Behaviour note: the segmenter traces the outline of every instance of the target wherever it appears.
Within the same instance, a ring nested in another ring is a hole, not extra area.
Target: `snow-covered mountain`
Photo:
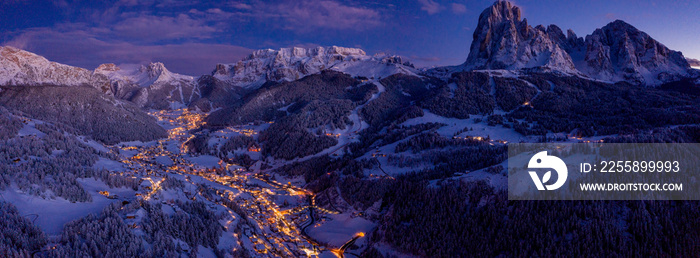
[[[45,58],[30,52],[18,49],[13,47],[6,46],[0,48],[0,86],[13,86],[22,85],[27,86],[50,85],[73,86],[89,85],[97,88],[106,93],[108,93],[109,82],[103,78],[93,76],[92,72],[86,69],[71,66],[49,61]]]
[[[218,64],[213,74],[196,78],[171,72],[161,63],[151,63],[147,65],[128,65],[102,64],[93,71],[49,61],[45,58],[30,52],[10,47],[0,48],[0,86],[11,85],[31,85],[90,86],[100,89],[103,93],[134,102],[138,106],[143,108],[164,109],[188,106],[194,103],[201,108],[210,109],[240,97],[247,91],[256,89],[267,81],[281,82],[294,80],[329,69],[346,73],[354,76],[373,77],[386,77],[393,74],[400,73],[415,75],[419,73],[412,64],[397,56],[380,55],[368,56],[362,49],[335,47],[320,47],[307,49],[301,48],[285,48],[278,50],[259,50],[235,64]]]
[[[161,109],[173,106],[185,105],[198,96],[195,77],[183,75],[171,72],[161,63],[157,62],[146,65],[129,65],[117,66],[113,64],[103,64],[94,70],[94,74],[105,76],[111,83],[111,89],[116,97],[129,100],[142,107]]]
[[[194,77],[170,72],[161,62],[157,62],[146,65],[127,65],[117,66],[114,64],[101,64],[93,73],[106,75],[112,81],[122,81],[132,83],[142,87],[147,87],[156,84],[167,84],[184,82],[185,83],[190,83],[194,81]]]
[[[555,25],[531,27],[521,16],[520,8],[510,2],[499,0],[481,13],[477,27],[474,32],[469,55],[464,65],[434,70],[438,72],[458,70],[497,69],[516,70],[526,68],[535,68],[585,76],[599,80],[614,82],[623,81],[641,85],[657,85],[689,76],[689,64],[680,52],[671,50],[652,38],[647,34],[620,20],[614,21],[583,38],[577,37],[573,30],[568,30],[566,35]]]
[[[384,77],[398,73],[414,74],[418,71],[408,62],[397,56],[390,56],[382,55],[368,56],[362,49],[331,46],[333,47],[299,48],[283,48],[279,50],[265,49],[256,51],[239,62],[231,64],[218,64],[212,75],[220,80],[228,82],[236,86],[247,88],[256,88],[268,81],[293,81],[308,75],[318,73],[323,70],[329,69],[347,73],[354,76],[375,77]]]
[[[514,69],[544,67],[566,72],[575,72],[575,68],[570,56],[550,36],[547,29],[540,25],[534,28],[527,24],[527,19],[522,19],[520,8],[507,1],[498,1],[481,13],[476,30],[474,32],[469,55],[465,64],[466,69]]]
[[[104,64],[92,71],[83,68],[75,67],[50,61],[39,55],[12,47],[0,47],[0,86],[39,86],[44,85],[67,86],[91,86],[108,95],[131,101],[141,107],[160,109],[186,105],[198,97],[197,84],[194,77],[171,72],[161,63],[153,63],[146,65],[125,65],[119,66],[112,64]]]
[[[586,49],[584,61],[577,68],[593,78],[611,81],[627,81],[637,84],[647,84],[652,85],[677,80],[688,75],[689,64],[680,52],[671,50],[652,38],[647,34],[637,29],[624,21],[616,20],[603,27],[594,31],[592,35],[587,36],[585,41]]]

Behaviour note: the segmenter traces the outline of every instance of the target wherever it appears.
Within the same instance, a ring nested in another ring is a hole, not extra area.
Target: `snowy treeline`
[[[16,208],[12,204],[5,202],[0,202],[0,257],[30,257],[33,252],[39,250],[45,246],[47,241],[44,233],[27,218],[21,215]]]
[[[215,213],[209,210],[205,204],[201,202],[185,202],[177,200],[174,204],[183,211],[178,211],[173,215],[164,214],[160,204],[150,204],[146,202],[142,202],[142,208],[147,211],[147,217],[143,222],[143,228],[147,235],[146,240],[154,240],[160,237],[164,237],[168,236],[183,241],[193,248],[199,245],[217,250],[217,245],[223,230],[221,225],[218,221],[219,219]]]
[[[503,146],[493,146],[484,141],[469,139],[449,139],[441,136],[435,133],[423,133],[398,144],[395,149],[396,153],[406,152],[410,150],[412,154],[408,155],[404,154],[388,154],[388,163],[394,166],[401,167],[417,167],[426,164],[428,168],[417,172],[422,176],[439,178],[457,172],[463,172],[467,170],[474,170],[497,164],[503,161],[507,158],[507,149]]]
[[[270,155],[276,158],[289,159],[287,160],[314,154],[337,144],[337,139],[324,135],[317,135],[312,133],[297,120],[292,117],[285,117],[273,124],[266,130],[260,133],[259,140],[263,146],[263,154]]]
[[[525,121],[529,124],[535,123],[543,128],[552,132],[571,132],[576,130],[578,135],[583,136],[618,134],[631,134],[638,130],[644,130],[671,125],[700,123],[700,99],[697,94],[691,94],[681,90],[667,89],[662,86],[658,88],[642,87],[621,82],[613,85],[583,79],[576,77],[561,77],[545,74],[534,74],[525,78],[541,90],[540,94],[532,100],[531,107],[522,107],[505,116]],[[535,130],[531,132],[519,125],[519,132],[536,134],[547,132],[543,130]],[[691,85],[686,85],[686,89],[694,87]]]
[[[430,133],[423,133],[398,144],[395,149],[395,153],[405,152],[409,150],[413,153],[417,153],[427,149],[436,149],[438,148],[443,149],[447,147],[470,146],[484,146],[489,144],[481,140],[469,139],[450,139],[443,137],[436,133],[432,132]]]
[[[270,121],[279,116],[285,116],[287,112],[278,110],[287,106],[287,111],[294,113],[300,110],[309,103],[313,101],[325,101],[339,99],[347,99],[353,102],[361,102],[370,96],[368,92],[373,88],[358,86],[361,82],[345,74],[333,71],[326,70],[318,74],[310,75],[296,81],[282,83],[263,87],[229,107],[213,113],[207,119],[207,124],[212,126],[223,125],[243,124],[256,121]]]
[[[24,125],[19,119],[14,116],[5,108],[0,106],[0,140],[5,140],[16,136],[18,132]]]
[[[187,147],[187,151],[188,153],[192,153],[201,154],[208,153],[211,151],[208,145],[208,136],[204,134],[199,134],[194,137],[186,141],[183,145]]]
[[[470,72],[463,72],[461,73],[454,73],[449,80],[447,85],[443,86],[432,92],[433,94],[420,103],[421,107],[425,108],[436,114],[447,117],[453,117],[463,119],[469,118],[470,114],[491,114],[496,106],[494,98],[490,94],[491,88],[488,75],[484,73]]]
[[[43,254],[48,257],[152,257],[155,253],[148,253],[139,237],[132,233],[131,229],[123,220],[119,212],[120,204],[112,204],[103,210],[101,214],[91,214],[83,218],[71,222],[65,225],[61,237],[60,243],[55,250],[49,251]],[[168,253],[172,256],[174,253]]]
[[[381,221],[381,233],[370,237],[384,240],[403,251],[425,257],[514,256],[539,256],[543,257],[578,256],[696,256],[700,224],[696,218],[699,207],[697,202],[647,201],[614,202],[592,201],[545,202],[537,201],[508,202],[506,191],[494,191],[487,183],[479,182],[462,183],[458,185],[446,184],[439,187],[429,187],[423,182],[412,182],[405,180],[398,180],[383,200],[388,208]]]
[[[184,182],[181,180],[177,179],[173,177],[166,177],[164,181],[161,183],[161,187],[164,189],[183,189],[185,186]]]
[[[124,141],[149,141],[166,136],[166,131],[156,123],[155,119],[149,116],[131,104],[120,102],[104,95],[92,87],[52,87],[48,86],[36,87],[25,87],[17,86],[4,89],[0,94],[0,105],[8,108],[26,113],[30,117],[53,123],[65,130],[74,134],[90,136],[94,139],[103,143],[112,144]]]
[[[14,183],[21,190],[30,194],[37,195],[47,198],[61,197],[71,201],[88,202],[93,200],[76,179],[92,177],[104,181],[108,186],[115,187],[127,186],[135,189],[139,183],[132,179],[112,174],[105,170],[96,170],[91,167],[101,154],[92,148],[85,146],[74,136],[60,132],[53,126],[46,124],[37,124],[36,128],[46,134],[40,137],[33,135],[0,140],[0,168],[3,172],[0,176],[0,189],[4,189]]]
[[[609,137],[604,139],[605,142],[626,143],[696,143],[700,142],[700,126],[696,125],[689,125],[687,126],[681,126],[673,128],[659,128],[647,131],[640,131],[634,134]]]
[[[172,257],[182,254],[196,255],[198,245],[212,248],[221,257],[221,251],[215,248],[222,233],[222,227],[218,221],[218,217],[201,202],[187,202],[177,201],[174,205],[180,208],[172,215],[163,213],[161,204],[151,204],[147,202],[136,202],[125,205],[118,203],[113,204],[104,209],[100,215],[93,214],[67,224],[62,233],[60,243],[56,250],[45,252],[44,256],[53,257]],[[140,213],[144,215],[140,222],[132,222],[126,219],[126,214]],[[180,245],[175,239],[182,241],[188,245]]]
[[[377,143],[384,145],[390,144],[399,141],[416,134],[426,131],[432,131],[446,125],[441,123],[435,123],[431,122],[429,123],[424,123],[415,125],[407,126],[393,124],[387,127],[385,131],[378,131],[377,128],[371,127],[360,132],[360,141],[351,143],[347,146],[354,155],[360,155],[371,150],[370,147]]]

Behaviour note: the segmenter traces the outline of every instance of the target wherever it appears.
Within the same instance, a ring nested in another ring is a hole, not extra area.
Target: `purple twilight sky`
[[[406,56],[419,66],[454,65],[464,62],[479,14],[494,2],[486,0],[471,1],[407,0],[361,1],[328,0],[234,1],[230,2],[166,0],[162,1],[136,0],[88,1],[70,0],[5,0],[0,3],[0,44],[14,46],[45,56],[50,60],[91,69],[102,63],[143,63],[155,61],[163,62],[172,71],[192,75],[211,73],[216,63],[234,63],[254,49],[299,46],[305,47],[333,45],[362,48],[370,54],[381,52]],[[544,0],[538,1],[518,0],[513,2],[522,8],[523,15],[531,25],[544,24],[556,24],[564,30],[571,28],[581,37],[616,19],[622,19],[647,33],[672,49],[682,51],[686,57],[700,58],[700,1],[609,0],[567,1]]]

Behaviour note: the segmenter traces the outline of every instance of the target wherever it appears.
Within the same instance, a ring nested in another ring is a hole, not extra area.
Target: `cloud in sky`
[[[236,2],[232,2],[234,3],[230,3],[231,7],[238,9],[245,10],[250,10],[254,8],[250,5],[245,3]]]
[[[350,30],[360,31],[377,27],[382,25],[382,18],[379,12],[375,10],[363,7],[350,6],[336,1],[291,1],[280,4],[262,4],[255,9],[259,10],[255,17],[268,17],[280,19],[284,29],[302,32],[308,32],[317,29]]]
[[[467,7],[463,4],[456,3],[452,3],[451,5],[451,9],[453,13],[458,14],[463,14],[467,12]]]
[[[142,0],[119,0],[110,6],[100,9],[67,4],[65,11],[81,19],[63,21],[47,27],[25,28],[5,35],[3,44],[14,46],[44,55],[49,59],[90,69],[104,62],[127,63],[141,63],[153,61],[174,61],[168,66],[175,71],[188,74],[208,73],[215,64],[221,62],[235,62],[253,50],[227,43],[229,29],[252,22],[258,23],[269,22],[269,26],[294,33],[309,34],[320,31],[362,31],[382,26],[383,22],[379,11],[334,0],[312,1],[284,1],[274,4],[262,1],[233,2],[226,5],[213,4],[195,5],[193,1],[172,0],[164,1]],[[184,60],[176,65],[175,60]]]
[[[135,17],[128,18],[119,22],[111,27],[111,31],[116,36],[127,38],[143,40],[161,40],[191,38],[210,38],[212,34],[219,31],[218,29],[208,25],[202,20],[195,19],[185,14],[181,14],[175,17],[146,15],[142,15]]]
[[[63,31],[59,31],[54,28],[34,28],[25,32],[4,44],[35,52],[39,52],[48,59],[54,61],[60,60],[60,62],[89,69],[93,69],[103,63],[130,64],[142,64],[150,62],[163,62],[171,71],[192,75],[208,74],[214,69],[214,65],[218,63],[227,63],[236,62],[253,51],[245,47],[215,43],[190,43],[151,45],[140,45],[125,41],[99,39],[93,31],[77,29]]]
[[[444,8],[443,6],[436,2],[432,0],[418,0],[418,1],[421,5],[421,10],[425,11],[429,14],[432,15],[441,12]]]
[[[193,75],[208,73],[216,63],[223,62],[227,63],[236,62],[253,50],[248,48],[228,43],[235,36],[231,32],[254,23],[258,26],[264,24],[272,28],[297,34],[312,35],[316,33],[335,31],[349,31],[360,32],[383,26],[383,18],[378,10],[335,0],[312,1],[308,0],[291,1],[286,0],[276,3],[255,0],[242,2],[232,2],[225,5],[204,2],[198,6],[196,1],[173,0],[160,1],[148,0],[118,0],[111,5],[102,8],[78,5],[70,0],[63,0],[54,3],[72,19],[57,22],[51,26],[28,28],[8,32],[1,40],[5,40],[3,44],[17,47],[43,55],[52,60],[91,69],[104,62],[125,63],[138,63],[161,61],[174,71]]]
[[[463,61],[449,59],[457,55],[462,59],[466,57],[473,29],[477,22],[479,12],[491,5],[493,1],[435,0],[393,0],[371,1],[333,0],[234,0],[225,2],[206,0],[112,0],[98,1],[76,0],[37,1],[23,0],[0,0],[0,44],[12,44],[46,56],[51,60],[91,68],[103,62],[118,62],[164,61],[158,58],[175,59],[175,55],[202,55],[208,64],[193,60],[174,71],[194,75],[210,69],[217,62],[236,62],[246,49],[287,47],[302,44],[351,46],[363,46],[368,53],[383,51],[395,54],[423,56],[416,61],[429,65],[453,65]],[[681,50],[691,56],[699,57],[692,42],[697,42],[698,26],[680,26],[680,24],[693,24],[691,9],[675,3],[669,3],[673,8],[651,18],[640,16],[649,10],[664,11],[653,6],[653,1],[621,0],[626,8],[611,8],[616,5],[603,2],[581,4],[553,2],[546,5],[530,1],[522,4],[521,8],[528,11],[526,17],[534,23],[553,24],[572,28],[583,36],[613,19],[623,19],[645,31],[673,49]],[[138,55],[115,56],[110,47],[126,50],[131,47]],[[210,46],[219,52],[238,53],[211,57],[204,46]],[[182,52],[166,55],[165,50],[176,50]],[[571,11],[572,4],[581,10]],[[670,20],[659,17],[679,17]],[[669,26],[679,30],[668,30]],[[175,48],[182,45],[189,48]]]

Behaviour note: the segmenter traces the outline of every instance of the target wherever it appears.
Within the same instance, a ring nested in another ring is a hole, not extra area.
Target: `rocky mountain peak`
[[[521,12],[520,8],[509,1],[500,0],[495,2],[492,6],[484,10],[481,14],[479,18],[480,24],[483,20],[491,24],[498,24],[504,21],[508,21],[519,22],[522,20]]]
[[[9,46],[0,47],[0,56],[2,56],[4,60],[10,61],[16,65],[19,66],[23,65],[23,63],[48,63],[49,61],[43,57],[30,52],[26,51],[13,47]]]
[[[584,45],[584,39],[576,35],[572,29],[568,29],[566,35],[563,32],[557,25],[551,24],[546,28],[546,32],[549,37],[564,50],[571,55],[572,52],[577,51],[582,49]]]
[[[550,36],[546,27],[539,25],[533,28],[528,23],[526,19],[522,19],[520,8],[508,1],[497,1],[491,6],[484,10],[479,17],[478,24],[474,32],[469,55],[464,66],[468,69],[515,69],[540,67],[567,72],[575,72],[575,68],[570,57]],[[556,28],[556,32],[564,38],[560,29]]]
[[[154,62],[156,63],[150,63],[147,65],[143,66],[138,70],[141,72],[147,74],[149,78],[159,78],[163,76],[168,76],[172,73],[167,69],[163,63],[159,62]]]
[[[220,63],[218,64],[217,64],[214,71],[212,72],[212,76],[225,76],[229,75],[228,71],[228,67],[226,64],[222,64]]]
[[[116,65],[112,63],[105,63],[107,64],[102,64],[98,66],[95,70],[96,74],[98,72],[115,72],[120,70],[120,68]]]

